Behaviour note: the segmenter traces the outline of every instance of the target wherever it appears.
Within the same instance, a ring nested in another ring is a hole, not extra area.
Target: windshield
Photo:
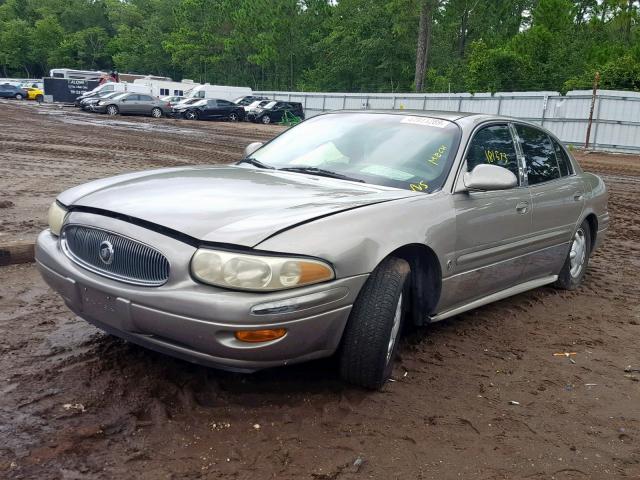
[[[369,183],[416,191],[432,192],[440,188],[446,179],[458,145],[460,130],[458,126],[449,121],[427,117],[408,115],[365,113],[325,114],[308,120],[285,132],[255,152],[251,157],[267,166],[276,168],[311,167],[330,171]]]
[[[262,106],[265,109],[270,109],[274,107],[277,102],[275,101],[269,101],[265,104],[260,106]]]

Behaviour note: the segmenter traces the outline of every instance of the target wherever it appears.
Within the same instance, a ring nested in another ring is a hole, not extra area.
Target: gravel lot
[[[243,376],[191,365],[109,337],[73,316],[41,280],[32,264],[0,268],[0,477],[21,479],[228,479],[581,479],[640,478],[640,288],[637,281],[640,264],[640,157],[579,153],[581,164],[603,176],[610,189],[611,233],[604,247],[593,257],[583,288],[571,293],[543,287],[411,333],[403,342],[393,379],[379,394],[355,389],[338,381],[331,359]],[[129,118],[112,119],[23,102],[0,102],[0,240],[31,239],[44,225],[45,210],[58,191],[87,180],[121,172],[172,165],[228,162],[237,159],[246,143],[269,138],[283,129],[275,126]],[[552,354],[560,352],[577,352],[571,359]]]

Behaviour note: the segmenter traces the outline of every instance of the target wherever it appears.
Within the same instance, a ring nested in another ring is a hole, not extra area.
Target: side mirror
[[[261,142],[253,142],[245,147],[244,153],[245,157],[248,157],[261,147],[262,147],[263,143]]]
[[[480,191],[503,190],[513,188],[518,185],[518,179],[510,170],[496,165],[484,164],[479,164],[472,171],[464,174],[463,179],[464,185],[468,191]]]

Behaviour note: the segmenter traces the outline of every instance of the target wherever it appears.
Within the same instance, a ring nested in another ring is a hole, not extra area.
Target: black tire
[[[115,105],[108,105],[105,110],[108,115],[113,116],[117,115],[119,112],[119,110],[117,106]]]
[[[188,110],[188,111],[184,113],[184,118],[188,120],[197,120],[199,119],[199,115],[197,111],[193,110]]]
[[[42,103],[44,99],[43,95],[39,94],[35,97],[35,99],[38,103]]]
[[[18,100],[23,100],[24,98],[24,96],[22,94],[18,93],[15,94],[15,99]]]
[[[271,123],[271,119],[269,115],[263,115],[260,121],[264,124],[269,124]]]
[[[591,232],[589,223],[585,220],[578,228],[572,238],[571,245],[563,266],[554,285],[557,288],[567,290],[575,290],[580,286],[583,280],[588,266],[591,249]],[[579,259],[572,263],[575,258]],[[579,261],[579,269],[577,264]]]
[[[391,375],[398,345],[408,298],[406,294],[410,267],[404,259],[389,257],[376,268],[363,287],[353,307],[343,336],[339,361],[341,377],[347,382],[369,389],[380,389]],[[393,337],[392,332],[398,314],[400,317]]]
[[[151,116],[154,118],[161,118],[163,115],[163,110],[157,107],[153,107],[151,111]]]
[[[232,122],[237,122],[239,119],[239,117],[237,113],[233,112],[231,114],[230,112],[228,119]]]

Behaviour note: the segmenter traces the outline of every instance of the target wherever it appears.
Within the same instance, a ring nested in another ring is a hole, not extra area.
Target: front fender
[[[372,205],[342,212],[294,227],[266,240],[255,246],[255,249],[309,255],[327,260],[333,264],[338,278],[370,273],[388,255],[399,248],[411,244],[426,244],[437,254],[442,272],[446,271],[446,258],[453,253],[455,246],[455,218],[451,203],[451,196],[442,192],[420,195]]]

